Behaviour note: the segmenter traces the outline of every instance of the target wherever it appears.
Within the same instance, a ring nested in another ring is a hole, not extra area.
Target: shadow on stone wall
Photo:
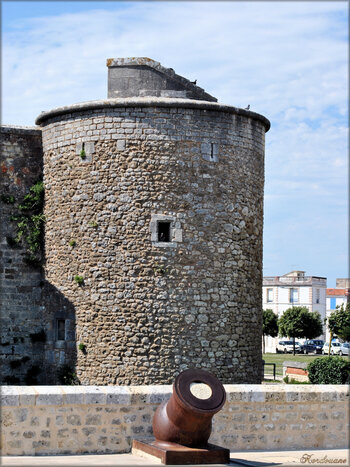
[[[41,131],[34,128],[14,128],[1,126],[0,177],[0,297],[0,362],[2,369],[0,373],[0,380],[2,384],[35,384],[39,382],[43,373],[44,337],[43,313],[41,307],[41,295],[42,269],[25,261],[27,254],[27,249],[21,240],[16,240],[18,233],[16,218],[23,224],[19,207],[34,184],[41,180],[43,168]]]
[[[54,384],[79,384],[75,371],[77,357],[76,336],[76,326],[75,309],[72,303],[55,287],[44,279],[42,293],[42,301],[44,317],[46,328],[46,337],[44,361],[44,368],[45,372],[44,383],[49,385]]]
[[[0,384],[19,385],[34,385],[79,384],[75,374],[75,369],[77,356],[76,343],[76,330],[75,309],[71,302],[58,290],[45,280],[36,280],[37,284],[25,285],[25,276],[44,277],[41,268],[25,265],[22,270],[27,269],[24,279],[24,285],[18,285],[14,291],[14,305],[19,309],[17,313],[11,309],[9,313],[1,312],[1,323],[0,360],[2,368],[0,379]],[[27,293],[27,301],[23,299]],[[4,305],[4,296],[1,301]],[[36,300],[32,300],[35,294]]]
[[[42,138],[41,129],[34,127],[13,127],[1,126],[0,177],[0,315],[0,363],[2,367],[0,374],[0,384],[16,385],[69,384],[73,383],[77,356],[76,339],[75,308],[60,291],[46,281],[43,269],[40,265],[26,261],[28,247],[21,241],[16,241],[17,231],[13,216],[22,213],[18,208],[35,183],[42,180],[43,166]],[[43,265],[45,260],[42,256],[41,261]]]

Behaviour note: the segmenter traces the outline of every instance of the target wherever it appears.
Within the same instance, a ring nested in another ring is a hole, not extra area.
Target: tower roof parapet
[[[105,109],[123,107],[156,107],[187,108],[226,112],[238,115],[249,117],[253,120],[261,121],[264,124],[266,133],[270,127],[270,122],[267,118],[260,114],[233,106],[221,104],[217,102],[212,102],[190,99],[171,98],[159,97],[135,97],[133,98],[120,98],[100,100],[90,101],[60,107],[47,111],[41,112],[35,121],[36,125],[43,125],[49,119],[62,115],[99,109]]]
[[[149,96],[193,99],[213,102],[217,102],[216,98],[207,93],[200,87],[196,85],[196,80],[192,82],[184,77],[179,75],[171,68],[165,68],[158,62],[146,57],[126,57],[124,58],[111,58],[107,59],[108,74],[108,98],[129,97],[145,97]]]

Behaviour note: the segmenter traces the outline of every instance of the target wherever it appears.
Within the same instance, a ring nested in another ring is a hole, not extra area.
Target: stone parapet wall
[[[270,128],[270,121],[262,115],[252,111],[220,103],[196,100],[176,98],[158,97],[130,97],[126,98],[119,98],[103,100],[88,101],[67,106],[59,107],[46,111],[41,112],[37,118],[35,124],[40,125],[53,118],[62,115],[71,117],[76,113],[94,110],[103,111],[107,109],[136,107],[137,108],[155,107],[162,108],[186,108],[206,110],[212,110],[222,112],[227,112],[239,116],[249,117],[260,121],[264,126],[266,133]]]
[[[132,439],[142,439],[152,436],[152,418],[155,410],[160,403],[169,399],[172,391],[172,386],[140,386],[118,387],[76,386],[32,387],[4,386],[1,393],[2,417],[1,447],[3,455],[35,455],[101,453],[121,453],[130,451]],[[225,406],[213,419],[213,430],[210,441],[228,448],[232,451],[238,450],[329,449],[348,447],[349,389],[347,385],[310,385],[303,387],[298,386],[254,385],[225,385],[227,400]]]

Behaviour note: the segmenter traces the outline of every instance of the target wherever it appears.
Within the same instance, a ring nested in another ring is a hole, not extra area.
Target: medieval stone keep
[[[41,326],[46,335],[42,353],[42,381],[54,383],[63,365],[70,366],[82,384],[170,384],[181,370],[195,366],[210,371],[224,383],[259,383],[261,379],[261,321],[264,136],[270,125],[266,118],[253,112],[221,104],[199,87],[156,62],[147,58],[108,59],[108,99],[77,104],[41,113],[36,121],[42,133],[45,198],[45,266],[40,291]],[[35,313],[23,305],[22,315]],[[21,351],[13,345],[15,354],[22,358]],[[15,320],[20,319],[18,311],[13,314]],[[10,181],[4,190],[12,190]],[[6,175],[9,163],[5,160]]]

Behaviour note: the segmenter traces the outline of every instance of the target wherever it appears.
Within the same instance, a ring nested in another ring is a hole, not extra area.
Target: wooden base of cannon
[[[157,440],[146,440],[142,441],[138,440],[133,440],[132,449],[132,453],[136,455],[144,453],[159,458],[163,464],[170,465],[223,464],[229,464],[230,460],[230,450],[216,445],[209,444],[204,448],[191,448],[176,443],[159,441]]]

